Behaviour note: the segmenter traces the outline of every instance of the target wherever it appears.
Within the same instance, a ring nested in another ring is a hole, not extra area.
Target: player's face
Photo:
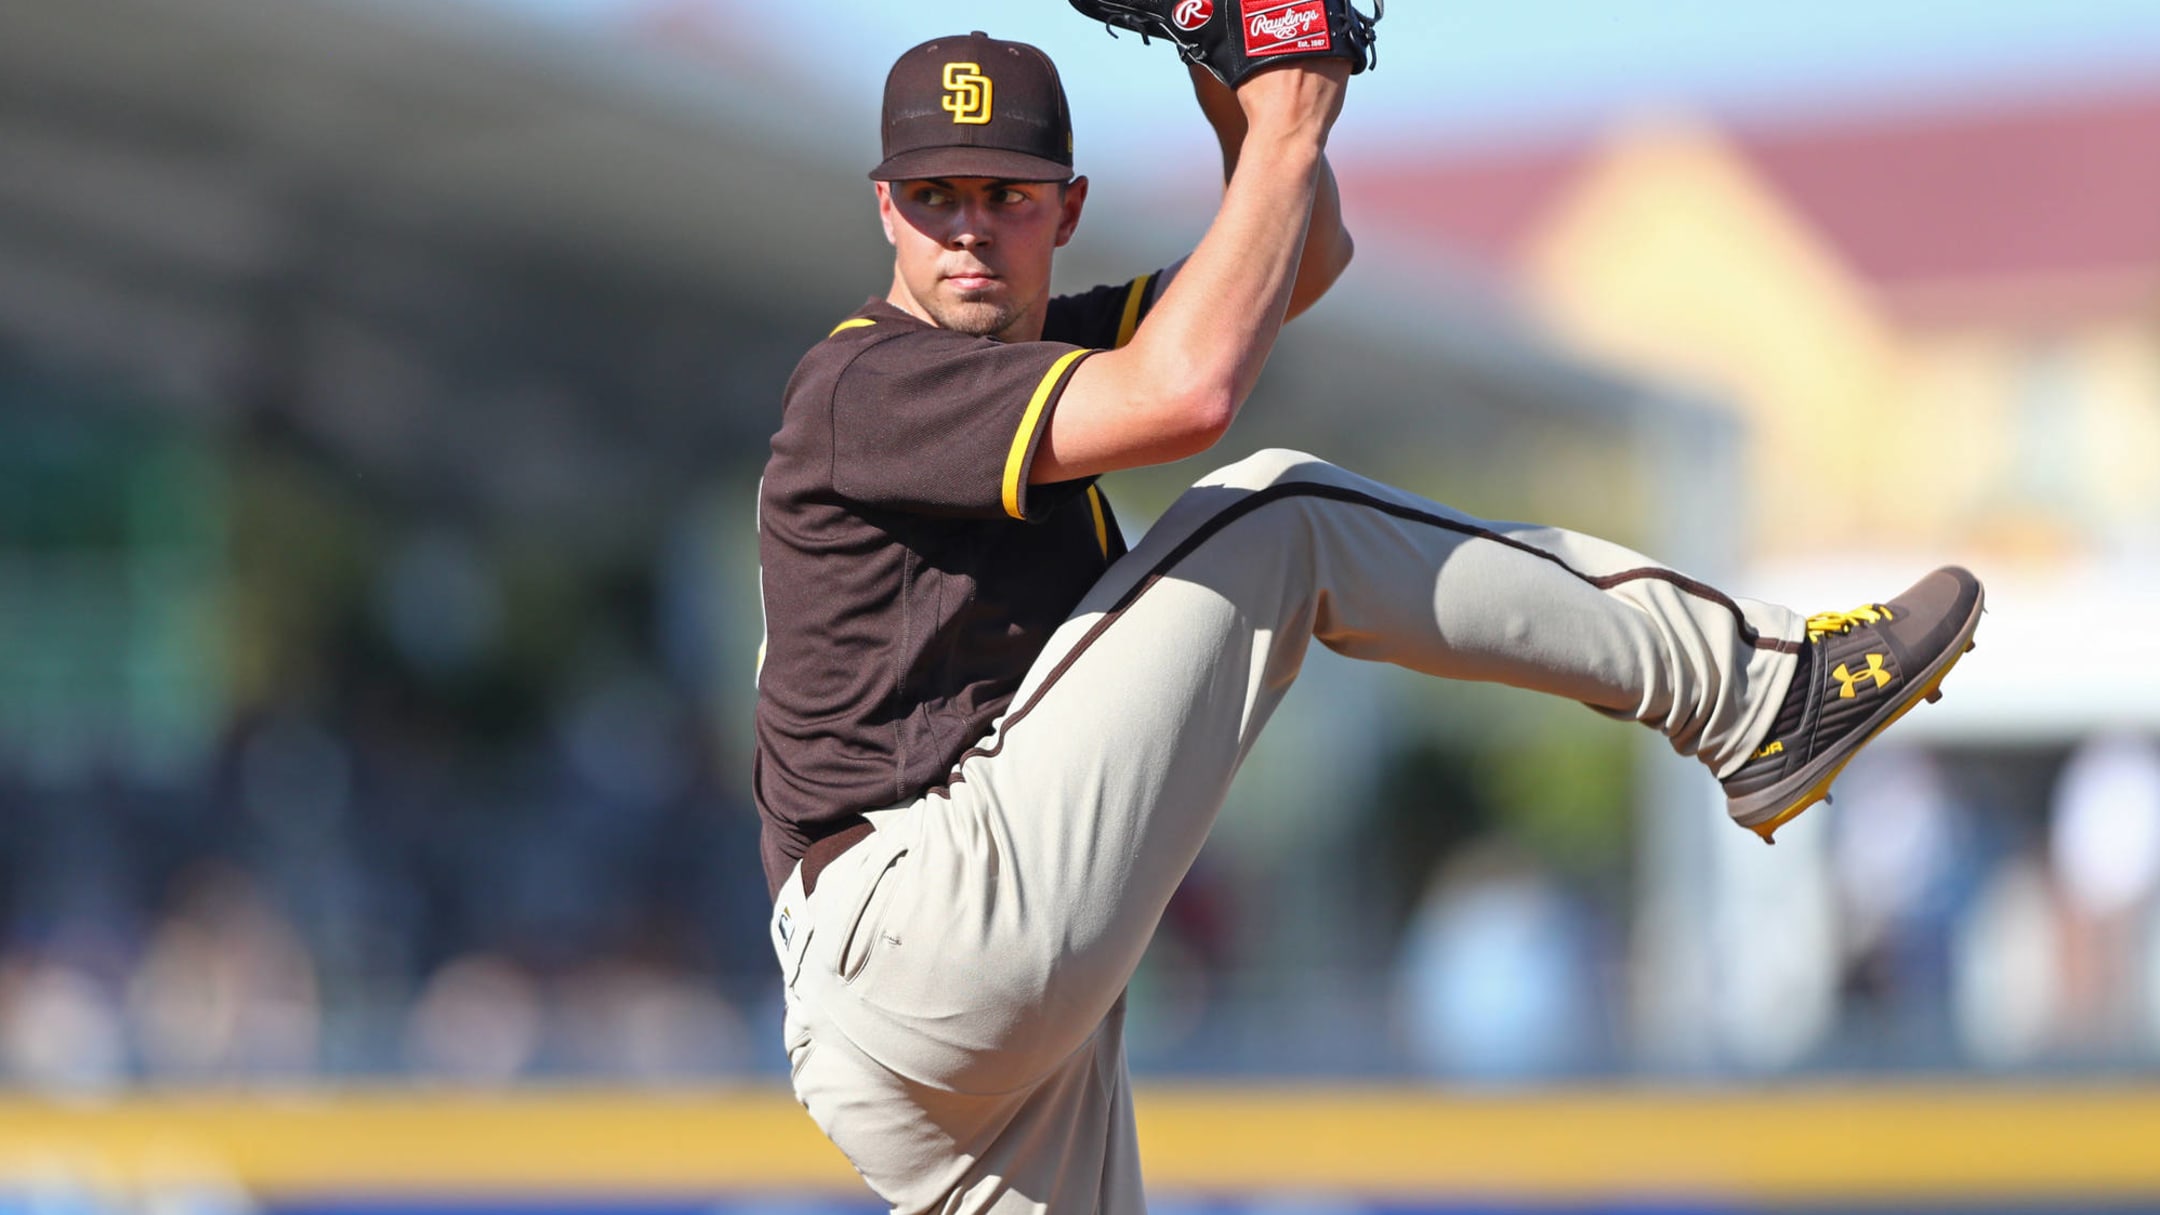
[[[948,178],[879,183],[877,188],[882,224],[896,254],[895,302],[946,329],[1007,340],[1032,340],[1040,336],[1054,250],[1072,238],[1087,191],[1084,177],[1069,184],[1007,181],[985,178]]]

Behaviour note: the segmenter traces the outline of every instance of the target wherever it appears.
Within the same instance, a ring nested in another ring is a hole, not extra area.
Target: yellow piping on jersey
[[[1087,348],[1068,352],[1051,365],[1033,393],[1013,440],[1005,467],[1002,488],[1002,505],[1007,514],[1016,520],[1025,518],[1020,506],[1024,465],[1043,411],[1054,389],[1067,369],[1077,360],[1093,352]]]
[[[1130,284],[1114,348],[1122,348],[1132,340],[1140,319],[1140,311],[1146,295],[1148,285],[1154,277],[1152,273],[1136,277]]]
[[[828,334],[828,338],[850,329],[861,327],[873,326],[876,322],[873,318],[862,318],[858,317],[845,320],[839,324]]]
[[[1103,556],[1107,561],[1109,554],[1107,526],[1103,503],[1098,488],[1090,484],[1085,491],[1091,510],[1096,537]]]

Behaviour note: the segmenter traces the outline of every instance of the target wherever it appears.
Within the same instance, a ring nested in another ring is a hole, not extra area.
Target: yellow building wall
[[[1910,333],[1905,339],[1884,415],[1895,420],[1898,447],[1913,453],[1942,452],[1952,456],[1885,486],[1886,506],[1913,524],[1919,540],[2046,565],[2076,560],[2160,534],[2160,334],[2131,318],[2118,318],[2047,333],[1972,330]]]
[[[2082,447],[2093,504],[2104,516],[2101,526],[2122,532],[2116,539],[2160,540],[2160,308],[2095,325],[2077,337],[2077,362],[2089,378],[2089,420]]]
[[[1890,491],[1889,508],[1911,520],[1923,537],[2041,561],[2058,555],[2073,538],[2058,510],[2039,508],[2032,493],[2020,485],[2018,470],[2021,444],[2017,416],[2019,371],[2027,356],[2020,343],[1992,334],[1958,333],[1913,343],[1901,357],[1888,412],[1895,422],[1895,443],[1904,450],[1940,452],[1939,466],[1905,480]]]
[[[1564,334],[1598,355],[1655,377],[1677,381],[1740,411],[1748,429],[1746,477],[1751,547],[1765,555],[1812,551],[1829,535],[1872,515],[1871,486],[1896,463],[1873,437],[1895,352],[1891,337],[1859,291],[1809,232],[1790,219],[1713,133],[1698,127],[1664,123],[1622,134],[1533,240],[1526,268],[1533,298]]]
[[[1835,253],[1712,131],[1683,123],[1662,123],[1619,134],[1533,239],[1524,271],[1533,301],[1565,336],[1595,354],[1656,378],[1687,385],[1738,411],[1744,423],[1749,549],[1760,560],[1846,550],[1861,536],[1871,549],[2060,563],[2116,541],[2160,533],[2160,326],[2149,316],[2120,317],[2042,332],[1912,326],[1883,310]]]

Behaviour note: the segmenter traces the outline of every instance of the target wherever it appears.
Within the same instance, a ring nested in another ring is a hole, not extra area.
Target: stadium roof
[[[207,223],[222,262],[235,270],[258,264],[294,235],[277,204],[296,195],[381,210],[413,229],[495,242],[542,235],[550,245],[684,276],[834,275],[877,239],[860,209],[861,179],[817,160],[818,132],[828,121],[812,95],[789,95],[786,105],[762,104],[747,73],[570,38],[457,4],[355,3],[326,0],[74,0],[0,9],[0,142],[12,171],[0,182],[0,218],[36,220],[154,253],[160,245],[199,244]],[[859,235],[807,250],[772,238],[781,227]]]
[[[150,400],[296,437],[385,493],[464,497],[490,509],[577,520],[632,516],[662,488],[761,460],[781,386],[801,349],[882,283],[886,253],[853,144],[831,135],[862,116],[830,113],[814,88],[735,57],[686,16],[658,6],[640,38],[578,37],[452,0],[72,0],[0,7],[0,363],[55,364],[146,390]],[[1496,430],[1528,416],[1578,421],[1678,409],[1645,389],[1586,368],[1469,296],[1436,300],[1432,278],[1390,286],[1381,257],[1359,268],[1366,281],[1297,329],[1272,392],[1318,386],[1369,426],[1341,426],[1336,455],[1385,448],[1390,419],[1428,428],[1437,407],[1464,436],[1481,408]],[[1088,246],[1061,258],[1060,278],[1132,274],[1115,234],[1166,228],[1098,214]]]
[[[66,4],[0,5],[0,360],[238,424],[270,426],[360,475],[380,493],[464,496],[490,508],[586,519],[637,515],[621,506],[762,450],[776,393],[806,332],[857,303],[882,247],[861,177],[809,155],[822,117],[809,97],[765,115],[738,74],[556,37],[461,6],[311,0],[66,0]]]

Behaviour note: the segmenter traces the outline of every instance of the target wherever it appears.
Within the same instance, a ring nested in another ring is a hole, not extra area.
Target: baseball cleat
[[[1828,802],[1831,782],[1860,749],[1918,703],[1939,701],[1943,677],[1972,645],[1985,601],[1982,586],[1968,570],[1953,566],[1936,570],[1888,603],[1869,604],[1846,612],[1823,612],[1807,619],[1807,637],[1791,687],[1770,732],[1747,762],[1723,781],[1730,817],[1772,843],[1774,831],[1816,802]]]

